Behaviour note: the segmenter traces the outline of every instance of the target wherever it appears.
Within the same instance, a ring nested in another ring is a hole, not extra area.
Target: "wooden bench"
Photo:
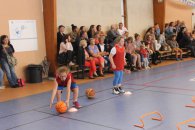
[[[165,59],[171,56],[172,55],[172,51],[159,51],[160,55],[160,62],[162,62],[163,57]]]
[[[89,69],[89,68],[84,66],[74,65],[72,66],[70,66],[71,72],[73,75],[76,74],[76,77],[74,78],[80,79],[84,79],[85,77],[85,72],[90,70]]]
[[[175,56],[175,52],[169,51],[159,51],[160,55],[160,63],[164,57],[165,60],[166,58],[170,58]],[[187,57],[189,57],[191,51],[189,49],[185,48],[180,48],[184,51],[181,53]]]

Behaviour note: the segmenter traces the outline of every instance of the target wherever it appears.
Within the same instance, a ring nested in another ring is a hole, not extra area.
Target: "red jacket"
[[[124,59],[125,55],[125,48],[124,47],[120,47],[117,45],[115,45],[116,50],[116,54],[113,56],[114,64],[116,65],[116,69],[112,69],[115,70],[124,70],[125,58]]]
[[[67,87],[67,82],[68,84],[69,79],[71,79],[71,83],[76,83],[71,73],[68,73],[65,81],[62,81],[59,76],[56,76],[56,80],[58,84],[58,86],[62,86]]]
[[[142,54],[144,58],[147,58],[148,56],[148,51],[145,49],[140,49],[140,53]]]

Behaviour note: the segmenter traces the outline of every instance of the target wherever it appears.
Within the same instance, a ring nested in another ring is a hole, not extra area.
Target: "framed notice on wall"
[[[16,52],[33,51],[38,50],[37,36],[36,25],[36,20],[9,20],[9,24],[10,40],[11,44],[13,45]]]

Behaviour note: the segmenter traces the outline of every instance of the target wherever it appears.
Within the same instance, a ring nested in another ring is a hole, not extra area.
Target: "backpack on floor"
[[[22,87],[26,84],[25,83],[23,79],[19,79],[17,80],[19,87]]]

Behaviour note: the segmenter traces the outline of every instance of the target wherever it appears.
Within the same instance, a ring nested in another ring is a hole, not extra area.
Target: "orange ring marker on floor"
[[[192,103],[193,101],[194,105],[186,105],[186,107],[195,108],[195,96],[192,97]]]
[[[151,115],[155,115],[154,114],[159,116],[159,118],[153,118],[155,117],[151,118],[153,120],[162,121],[163,119],[162,113],[161,115],[159,112],[155,111],[153,112],[147,113],[141,116],[140,119],[141,125],[134,125],[135,127],[144,128],[145,125],[143,119],[144,118]]]
[[[187,123],[195,121],[195,118],[191,118],[191,119],[186,120],[177,124],[177,126],[176,126],[178,130],[181,130],[180,126],[183,125],[187,124]],[[195,125],[188,125],[188,127],[195,128]]]

